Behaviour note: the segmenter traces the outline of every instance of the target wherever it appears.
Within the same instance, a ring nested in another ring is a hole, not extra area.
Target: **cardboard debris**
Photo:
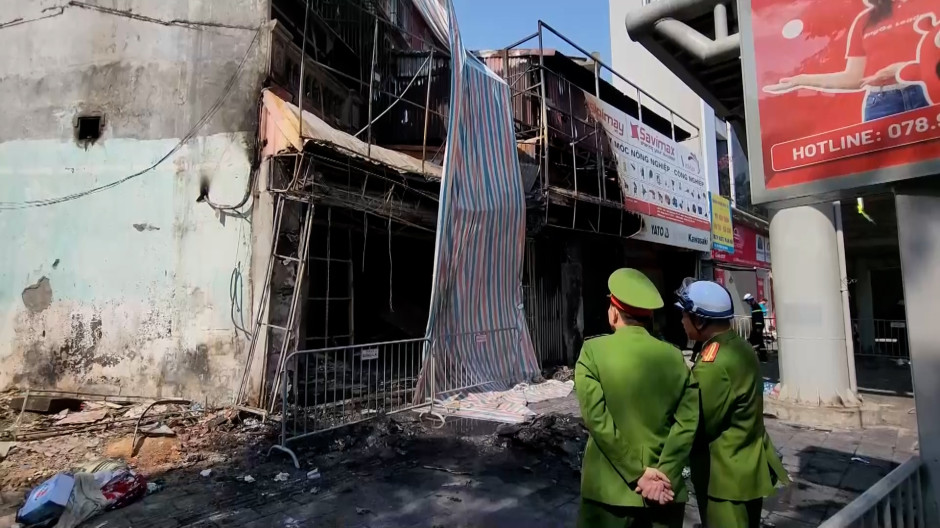
[[[3,460],[8,455],[10,451],[17,443],[5,441],[0,443],[0,460]]]
[[[164,424],[154,424],[153,426],[140,427],[140,433],[149,436],[176,436],[176,432],[171,428]]]
[[[100,409],[70,414],[64,418],[56,422],[55,425],[65,425],[88,424],[97,422],[103,419],[107,416],[108,409],[104,408]]]

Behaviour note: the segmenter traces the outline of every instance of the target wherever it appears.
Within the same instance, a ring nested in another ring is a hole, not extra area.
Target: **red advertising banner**
[[[791,186],[940,158],[940,0],[835,0],[796,2],[789,0],[751,0],[750,26],[753,37],[754,69],[765,187],[769,191]]]
[[[723,263],[746,267],[770,268],[770,261],[769,238],[756,230],[743,225],[734,225],[734,253],[729,253],[713,249],[712,254],[713,260]]]

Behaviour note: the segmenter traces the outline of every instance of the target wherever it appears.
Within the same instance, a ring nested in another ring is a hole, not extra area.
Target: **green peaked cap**
[[[659,309],[664,306],[664,302],[656,287],[647,276],[638,270],[630,268],[621,268],[611,274],[608,281],[608,287],[611,294],[618,300],[625,304],[636,308],[650,310]]]

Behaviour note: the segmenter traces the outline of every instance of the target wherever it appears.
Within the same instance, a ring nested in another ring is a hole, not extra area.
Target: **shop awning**
[[[269,90],[264,90],[262,94],[263,107],[260,126],[262,139],[266,141],[263,152],[265,156],[274,155],[288,150],[302,151],[307,144],[312,143],[333,148],[355,157],[393,169],[401,173],[419,175],[429,179],[440,180],[442,173],[442,167],[391,149],[369,144],[347,133],[334,128],[312,113],[303,110],[303,127],[302,132],[298,124],[298,107],[284,100]]]

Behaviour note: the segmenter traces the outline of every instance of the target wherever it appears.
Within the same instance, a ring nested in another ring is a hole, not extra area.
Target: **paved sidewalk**
[[[423,440],[420,434],[407,444],[390,444],[368,458],[344,452],[323,454],[322,446],[301,456],[307,466],[295,471],[285,458],[275,454],[269,460],[261,457],[218,471],[218,476],[202,479],[195,471],[169,477],[167,489],[128,507],[95,519],[88,525],[94,528],[205,527],[448,527],[574,527],[578,506],[579,474],[557,453],[503,445],[485,424]],[[828,431],[793,427],[768,418],[767,427],[795,483],[765,503],[765,526],[802,528],[818,525],[914,453],[914,434],[889,428],[860,431]],[[577,403],[571,398],[540,403],[536,409],[576,415]],[[699,518],[693,499],[686,513],[686,527],[694,527]],[[316,464],[322,470],[322,480],[308,480],[305,472]],[[276,482],[273,476],[282,471],[288,473],[287,482]],[[235,479],[249,473],[257,480],[252,484]]]

